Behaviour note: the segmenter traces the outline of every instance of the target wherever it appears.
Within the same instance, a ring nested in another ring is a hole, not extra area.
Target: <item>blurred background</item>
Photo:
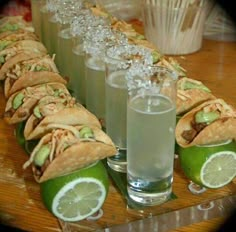
[[[231,6],[233,1],[213,0],[209,0],[215,2],[209,10],[206,22],[205,21],[204,37],[208,39],[216,40],[229,41],[236,41],[236,30],[234,24],[234,20],[236,17],[236,15],[233,11]],[[142,0],[97,0],[93,2],[95,2],[112,14],[118,18],[127,21],[131,21],[135,20],[140,22],[138,23],[142,23],[142,13],[141,4]],[[0,11],[0,15],[22,15],[26,21],[32,21],[31,10],[31,0],[6,0],[1,2]]]
[[[0,12],[0,16],[7,15],[12,16],[17,15],[21,15],[23,16],[25,20],[30,21],[32,20],[31,15],[31,1],[29,0],[3,0],[5,1],[1,1]]]

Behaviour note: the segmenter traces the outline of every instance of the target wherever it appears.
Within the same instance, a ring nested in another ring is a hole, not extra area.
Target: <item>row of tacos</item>
[[[23,133],[25,141],[37,141],[37,145],[32,151],[29,159],[24,166],[24,169],[31,165],[36,181],[41,182],[67,173],[87,165],[97,160],[116,154],[116,149],[112,141],[101,129],[100,123],[96,117],[80,104],[72,97],[67,89],[67,82],[60,74],[54,62],[55,56],[51,57],[44,46],[35,35],[31,27],[23,21],[21,17],[6,17],[0,21],[0,57],[1,62],[0,71],[0,79],[4,84],[4,94],[7,101],[4,116],[5,121],[10,124],[19,124],[24,122],[24,129]],[[125,22],[113,19],[112,26],[127,34],[130,42],[148,47],[152,50],[155,61],[158,65],[168,66],[176,71],[181,75],[185,72],[173,59],[168,61],[165,57],[160,55],[158,51],[142,36],[134,30],[130,25]],[[92,136],[86,138],[78,136],[81,128],[81,126],[88,127]],[[96,13],[101,14],[100,10]]]
[[[71,95],[67,88],[67,80],[61,76],[54,62],[54,56],[51,57],[44,46],[38,39],[30,28],[28,24],[24,22],[22,18],[13,16],[0,19],[0,79],[3,85],[6,102],[4,116],[4,120],[9,124],[17,125],[24,124],[23,136],[26,141],[36,141],[36,145],[32,150],[29,158],[22,168],[32,167],[33,174],[37,182],[41,182],[59,176],[64,175],[86,166],[96,161],[116,154],[116,148],[112,141],[106,133],[102,131],[100,121]]]
[[[60,74],[54,62],[54,57],[49,56],[45,48],[31,30],[22,23],[18,26],[13,26],[18,20],[8,17],[0,27],[0,32],[2,27],[7,26],[0,35],[0,61],[2,60],[0,67],[0,78],[4,85],[4,93],[7,101],[4,116],[5,121],[10,124],[25,123],[24,136],[25,140],[39,140],[24,168],[31,166],[36,180],[40,182],[72,171],[87,165],[93,161],[116,154],[115,146],[108,136],[102,131],[100,123],[97,118],[71,96],[66,86],[67,82]],[[223,100],[216,98],[202,82],[187,77],[186,72],[174,59],[161,55],[157,49],[125,22],[113,19],[112,26],[126,33],[131,43],[151,48],[155,60],[155,64],[167,67],[178,73],[179,78],[177,84],[177,105],[176,114],[180,119],[176,126],[176,142],[183,147],[213,143],[228,139],[235,139],[235,109]],[[95,13],[101,14],[101,9]],[[81,131],[87,131],[84,135]]]

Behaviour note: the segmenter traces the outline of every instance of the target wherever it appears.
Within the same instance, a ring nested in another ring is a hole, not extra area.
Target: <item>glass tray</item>
[[[236,204],[236,180],[225,186],[219,189],[207,189],[203,192],[199,194],[193,193],[189,190],[189,185],[191,182],[186,178],[179,165],[178,155],[175,161],[175,165],[173,189],[173,193],[171,199],[162,205],[150,207],[143,207],[135,203],[128,197],[126,189],[126,174],[114,172],[106,165],[110,178],[110,184],[108,196],[100,212],[102,215],[98,220],[87,219],[74,223],[59,221],[63,232],[73,232],[78,231],[82,232],[93,231],[106,231],[117,232],[129,230],[130,231],[156,231],[158,227],[159,232],[177,228],[183,226],[221,216],[225,216],[231,212]]]

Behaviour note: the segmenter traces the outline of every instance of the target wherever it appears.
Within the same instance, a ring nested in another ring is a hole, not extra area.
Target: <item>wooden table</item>
[[[146,218],[151,219],[155,214],[160,215],[167,212],[193,206],[207,201],[221,198],[230,195],[236,194],[236,185],[235,180],[231,183],[223,188],[216,190],[208,190],[204,193],[200,195],[194,195],[187,190],[188,181],[178,167],[176,167],[174,178],[174,192],[177,196],[177,199],[168,202],[151,210],[137,211],[131,211],[127,209],[125,200],[116,187],[111,183],[108,196],[103,207],[104,215],[100,220],[93,222],[85,220],[74,225],[67,223],[61,223],[45,209],[40,198],[39,186],[34,180],[30,169],[23,170],[22,166],[27,159],[27,156],[23,149],[18,145],[14,135],[14,126],[8,126],[1,118],[0,125],[0,167],[1,171],[0,180],[0,219],[1,223],[23,229],[29,231],[38,231],[42,232],[57,231],[62,231],[62,227],[67,231],[71,231],[75,228],[79,231],[92,231],[97,228],[108,228],[117,225],[124,224],[123,232],[130,226],[129,222],[144,222]],[[232,42],[221,42],[204,40],[202,49],[197,53],[182,57],[176,57],[184,68],[186,69],[189,77],[194,78],[201,81],[212,90],[213,94],[223,99],[236,107],[236,96],[235,92],[236,86],[236,43]],[[211,219],[178,228],[171,231],[212,231],[220,226],[226,217],[216,217]],[[4,113],[5,101],[3,94],[3,89],[1,85],[0,94],[0,112]],[[122,230],[111,230],[109,231],[120,231]]]

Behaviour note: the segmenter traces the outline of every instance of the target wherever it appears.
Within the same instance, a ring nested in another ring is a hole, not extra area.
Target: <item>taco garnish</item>
[[[29,31],[21,29],[16,30],[18,31],[7,31],[0,33],[0,40],[5,40],[9,41],[14,42],[22,40],[32,40],[39,41],[39,39],[34,32]]]

